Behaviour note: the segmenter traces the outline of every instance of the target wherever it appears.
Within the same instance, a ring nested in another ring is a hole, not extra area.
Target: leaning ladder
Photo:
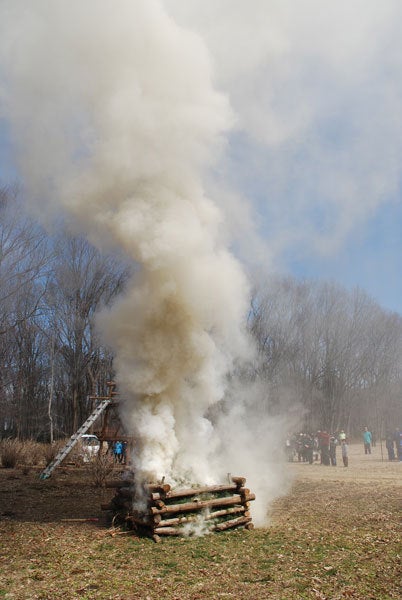
[[[54,469],[62,462],[76,444],[80,436],[85,433],[101,414],[110,403],[113,398],[107,398],[102,400],[83,424],[71,437],[67,443],[50,463],[45,468],[40,475],[40,479],[45,479],[49,478]]]

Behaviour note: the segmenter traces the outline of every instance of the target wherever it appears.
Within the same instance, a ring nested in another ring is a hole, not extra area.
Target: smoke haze
[[[200,37],[174,23],[157,0],[120,0],[118,4],[107,0],[87,0],[83,3],[49,0],[2,2],[1,50],[3,114],[11,124],[21,173],[37,214],[48,221],[62,213],[71,230],[84,234],[103,250],[118,249],[139,267],[124,296],[97,319],[104,340],[114,349],[118,385],[126,401],[123,414],[138,442],[134,459],[136,471],[146,478],[205,483],[221,482],[228,472],[247,477],[249,486],[258,494],[257,522],[264,521],[268,499],[278,494],[283,484],[278,461],[267,462],[281,435],[282,423],[265,418],[263,391],[241,389],[235,372],[254,360],[253,348],[245,330],[250,288],[241,267],[228,250],[222,213],[204,191],[203,179],[224,148],[226,133],[235,121],[227,98],[214,89],[211,60]],[[224,402],[224,413],[215,412],[214,424],[206,416]]]
[[[237,197],[243,194],[253,199],[257,222],[269,249],[244,248],[253,263],[260,254],[265,264],[268,256],[272,265],[284,269],[289,257],[326,258],[336,255],[346,242],[364,234],[366,225],[386,208],[400,203],[402,141],[402,118],[400,108],[402,93],[402,49],[401,45],[402,5],[400,1],[349,0],[254,0],[249,3],[238,0],[166,0],[166,4],[179,23],[189,26],[201,34],[214,58],[217,82],[229,95],[237,117],[234,150],[228,158],[226,185],[231,181]],[[386,265],[367,264],[368,259],[361,256],[359,263],[376,276],[365,277],[365,283],[382,295],[378,274]],[[335,276],[340,279],[350,272],[350,256],[346,251],[344,261]],[[233,227],[240,229],[245,238],[247,219],[238,220],[239,211],[231,211],[234,215]],[[388,279],[399,280],[399,259],[391,254],[384,263],[393,261],[395,271]],[[353,275],[359,282],[359,272]]]

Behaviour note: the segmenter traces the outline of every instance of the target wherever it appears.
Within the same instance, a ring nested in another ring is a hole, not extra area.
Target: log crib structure
[[[101,508],[112,513],[114,523],[124,525],[135,533],[150,537],[156,542],[161,541],[161,536],[188,536],[200,525],[203,532],[218,532],[233,528],[243,527],[249,530],[253,529],[252,518],[250,514],[250,502],[255,500],[255,494],[245,487],[246,479],[242,477],[231,477],[229,484],[207,486],[184,489],[172,489],[170,485],[163,482],[159,484],[146,484],[137,492],[133,474],[126,474],[123,480],[107,482],[106,487],[116,488],[116,493],[109,504],[102,504]]]

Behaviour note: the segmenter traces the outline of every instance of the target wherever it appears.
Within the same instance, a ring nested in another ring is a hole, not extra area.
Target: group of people
[[[307,433],[303,432],[291,435],[286,439],[285,450],[289,462],[293,462],[297,456],[298,462],[307,462],[311,464],[315,461],[320,461],[321,464],[337,466],[337,447],[340,446],[343,465],[348,467],[348,445],[347,436],[344,430],[339,431],[331,434],[324,430],[320,430],[315,433]],[[402,462],[402,432],[400,428],[397,428],[393,431],[389,429],[386,433],[386,446],[388,454],[389,461],[397,460]],[[375,436],[366,425],[362,433],[364,452],[366,454],[371,454],[373,445],[375,447]]]
[[[107,453],[111,452],[113,455],[115,463],[126,464],[127,446],[127,441],[115,441],[113,442],[109,442],[108,450]]]
[[[388,455],[388,459],[391,461],[397,460],[402,462],[402,432],[400,428],[396,428],[393,432],[391,429],[387,429],[385,439],[386,443],[386,447]],[[371,449],[375,444],[375,440],[373,435],[371,431],[365,426],[363,433],[363,438],[364,448],[365,454],[371,454]]]
[[[386,447],[388,454],[388,459],[391,461],[398,460],[402,463],[402,432],[400,428],[396,428],[394,431],[390,430],[390,429],[386,431]]]
[[[302,432],[289,437],[286,441],[286,452],[288,461],[292,462],[297,455],[298,462],[307,462],[311,464],[315,461],[320,461],[320,463],[327,466],[331,465],[336,467],[337,463],[336,449],[340,444],[343,464],[346,468],[348,465],[348,447],[346,433],[342,430],[333,434],[329,433],[325,430],[318,430],[315,434]]]

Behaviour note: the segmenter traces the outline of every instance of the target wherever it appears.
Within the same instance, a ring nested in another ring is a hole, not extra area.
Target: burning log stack
[[[256,497],[245,486],[246,480],[242,477],[231,477],[231,483],[193,488],[172,490],[170,484],[145,484],[138,493],[132,477],[123,480],[108,482],[107,487],[116,489],[116,494],[109,504],[103,504],[101,509],[111,511],[115,522],[125,525],[140,535],[146,535],[159,542],[162,536],[187,536],[201,530],[203,533],[223,531],[232,528],[242,527],[253,529],[252,519],[249,512],[250,504]]]

